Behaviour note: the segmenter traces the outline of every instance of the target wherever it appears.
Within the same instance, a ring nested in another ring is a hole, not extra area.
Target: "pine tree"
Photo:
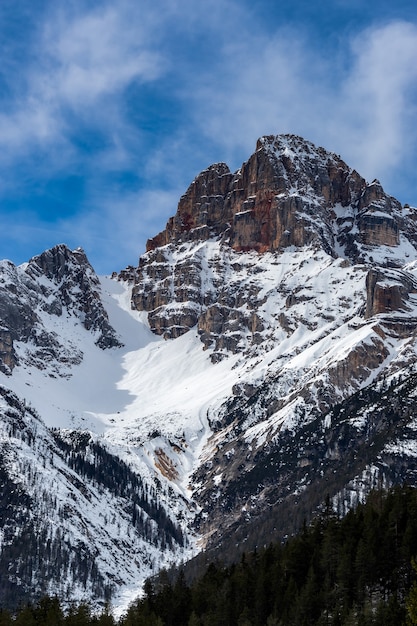
[[[95,618],[94,626],[116,626],[116,622],[111,612],[110,606],[106,605],[104,610],[98,618]]]
[[[200,619],[195,612],[196,611],[193,611],[190,616],[187,626],[201,626],[202,623]]]
[[[14,622],[14,626],[37,626],[37,622],[34,614],[33,607],[28,605],[19,611]]]
[[[414,582],[411,588],[406,600],[407,618],[407,623],[411,625],[417,625],[417,582]],[[412,566],[415,572],[417,572],[417,563],[414,558],[412,561]]]
[[[91,611],[90,607],[86,604],[81,604],[77,607],[72,607],[66,617],[65,626],[85,626],[91,624]]]
[[[13,623],[12,618],[10,612],[5,609],[0,609],[0,626],[12,626]]]
[[[56,597],[51,598],[49,597],[45,597],[40,600],[33,611],[34,616],[37,623],[43,626],[62,626],[64,623],[64,614],[60,605],[59,599]]]

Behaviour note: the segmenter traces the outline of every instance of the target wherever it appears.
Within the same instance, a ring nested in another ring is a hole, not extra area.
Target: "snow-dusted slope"
[[[138,475],[148,491],[152,491],[172,520],[180,525],[185,538],[184,546],[157,547],[133,530],[129,512],[124,518],[120,499],[90,486],[84,476],[77,475],[88,495],[80,494],[59,466],[67,462],[45,426],[39,427],[53,452],[34,459],[33,452],[14,446],[14,465],[25,459],[20,474],[28,496],[40,492],[40,486],[56,500],[55,511],[48,515],[55,528],[67,528],[69,547],[94,536],[95,565],[103,578],[102,589],[113,584],[117,590],[114,601],[123,596],[124,584],[137,590],[145,578],[163,564],[186,558],[196,552],[198,536],[192,524],[196,511],[203,520],[202,531],[211,523],[212,489],[218,492],[255,467],[258,452],[270,447],[285,429],[295,434],[328,408],[375,380],[380,374],[415,358],[415,343],[408,337],[381,337],[380,318],[364,319],[366,300],[366,267],[350,265],[310,248],[280,254],[228,253],[226,274],[230,276],[229,290],[257,288],[260,305],[256,312],[263,321],[263,330],[258,332],[262,341],[254,345],[250,334],[240,336],[239,353],[222,352],[224,358],[213,361],[214,347],[205,350],[196,328],[174,340],[165,340],[151,332],[144,313],[130,309],[131,288],[127,282],[101,277],[101,300],[122,346],[101,350],[95,343],[95,338],[71,315],[61,322],[60,340],[82,352],[82,361],[69,370],[65,363],[60,376],[56,364],[39,369],[24,362],[15,366],[12,375],[1,374],[1,384],[11,389],[22,399],[26,399],[49,428],[59,429],[65,441],[70,441],[74,430],[90,433],[91,438]],[[76,516],[69,515],[64,525],[60,512],[77,492]],[[200,260],[206,253],[211,258],[221,255],[221,243],[211,242],[203,251],[199,245]],[[97,594],[100,586],[81,585],[68,574],[71,585],[87,594]],[[43,459],[59,459],[45,469],[50,482],[44,482]],[[359,354],[356,366],[347,375],[350,359]],[[194,254],[194,244],[186,245],[182,254]],[[31,474],[39,474],[39,482],[31,483]],[[63,590],[51,582],[48,590]],[[239,272],[230,269],[239,261]],[[139,556],[132,564],[132,550]],[[285,304],[292,293],[291,307]],[[123,546],[117,549],[117,537]]]
[[[319,507],[327,492],[340,512],[375,485],[413,479],[415,453],[412,405],[417,383],[412,367],[416,359],[417,291],[415,233],[416,212],[386,195],[377,181],[369,185],[337,157],[296,137],[259,139],[256,153],[233,175],[223,163],[210,167],[193,182],[164,231],[150,242],[136,269],[113,278],[96,276],[82,251],[71,251],[61,244],[18,268],[6,260],[0,266],[1,477],[4,492],[0,566],[4,574],[12,557],[16,562],[3,597],[46,592],[101,599],[108,595],[122,608],[147,576],[169,563],[187,559],[203,548],[218,554],[286,535]],[[26,555],[21,538],[28,537]]]
[[[97,279],[96,289],[103,294],[103,302],[110,315],[110,322],[120,329],[118,345],[106,350],[97,346],[97,333],[87,330],[78,316],[71,314],[72,306],[64,309],[59,316],[34,308],[37,326],[45,340],[45,350],[50,350],[45,338],[52,337],[61,354],[77,353],[77,362],[46,359],[40,368],[37,360],[27,357],[31,350],[30,343],[19,340],[12,345],[16,361],[11,375],[9,368],[0,374],[0,382],[3,398],[1,408],[1,459],[3,506],[11,496],[14,507],[2,519],[1,549],[2,576],[9,577],[9,586],[4,585],[3,602],[9,603],[41,593],[57,593],[66,600],[112,597],[115,603],[125,605],[130,598],[129,589],[137,593],[144,579],[165,565],[189,557],[193,551],[194,539],[187,525],[194,506],[184,497],[181,483],[171,485],[161,479],[153,453],[158,440],[154,435],[159,424],[143,421],[144,413],[138,412],[142,399],[150,398],[139,372],[130,371],[130,364],[137,359],[145,372],[159,340],[152,335],[137,313],[131,314],[125,287],[114,281],[103,279],[103,288]],[[12,268],[17,282],[24,279],[25,267]],[[188,472],[193,462],[192,453],[186,455],[184,472]],[[150,428],[154,437],[148,451],[138,443],[150,440]],[[163,372],[165,365],[162,358],[157,366]],[[7,565],[11,558],[14,562],[12,569]],[[203,428],[199,423],[192,431]],[[120,337],[127,342],[122,347]]]
[[[58,594],[65,601],[111,598],[114,593],[127,585],[137,590],[143,577],[184,552],[182,533],[160,509],[165,493],[153,490],[96,437],[87,433],[55,432],[48,430],[32,408],[21,403],[15,394],[0,388],[2,421],[1,420],[2,524],[1,536],[3,601],[9,604],[15,599],[43,594]]]

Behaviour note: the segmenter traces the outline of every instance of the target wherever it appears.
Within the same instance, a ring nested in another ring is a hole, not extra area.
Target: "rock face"
[[[165,230],[147,243],[147,252],[171,243],[200,239],[224,234],[230,246],[236,251],[253,250],[260,252],[281,250],[289,246],[303,246],[315,241],[333,249],[337,237],[345,238],[357,228],[359,235],[354,236],[358,244],[396,246],[399,242],[399,224],[397,220],[401,212],[401,205],[394,199],[385,194],[379,182],[375,181],[370,185],[355,171],[351,169],[338,156],[295,136],[265,136],[258,140],[255,153],[233,175],[225,163],[215,164],[197,176],[179,203],[176,215],[169,220]],[[340,217],[334,212],[339,206],[342,210]]]
[[[108,316],[101,302],[99,280],[82,250],[71,251],[66,246],[61,244],[31,259],[26,266],[17,267],[8,261],[0,262],[0,370],[9,374],[18,363],[34,363],[42,370],[50,365],[54,373],[65,370],[82,361],[82,353],[69,342],[62,339],[57,331],[51,330],[53,323],[46,328],[43,322],[45,314],[55,321],[65,314],[72,316],[96,337],[97,346],[104,349],[119,346],[120,343],[108,320]],[[16,349],[16,344],[20,344],[22,348],[20,354]]]
[[[13,369],[16,364],[17,360],[15,352],[13,346],[13,342],[11,334],[8,328],[2,328],[0,331],[0,369],[5,373],[10,373]]]
[[[213,235],[227,234],[229,245],[236,250],[253,249],[261,252],[278,249],[280,245],[304,245],[307,241],[304,224],[294,217],[297,212],[301,214],[302,204],[298,203],[299,198],[289,197],[296,168],[291,157],[298,138],[264,137],[258,141],[255,154],[233,175],[225,163],[216,164],[199,174],[180,201],[176,215],[170,219],[165,230],[149,241],[147,247],[148,251],[173,242],[195,239],[207,239]],[[319,186],[326,196],[330,195],[328,187],[330,183],[328,172],[323,172]],[[304,180],[297,179],[297,185],[308,187],[311,182],[312,172],[303,172]],[[303,149],[306,144],[301,141]]]
[[[368,274],[366,280],[367,299],[365,317],[369,318],[375,315],[393,312],[394,311],[408,311],[410,308],[407,304],[410,294],[417,294],[417,284],[413,276],[404,272],[398,270],[376,269],[371,269]]]
[[[414,408],[417,385],[416,375],[412,374],[403,381],[394,379],[388,392],[387,387],[376,384],[355,393],[323,415],[310,416],[310,421],[298,424],[296,432],[284,428],[276,438],[270,438],[259,449],[241,442],[249,437],[222,439],[217,435],[218,446],[210,458],[196,471],[197,497],[201,508],[200,529],[208,537],[204,558],[238,558],[240,546],[246,550],[253,550],[262,545],[264,537],[273,536],[279,537],[299,530],[311,514],[311,507],[323,508],[325,495],[329,495],[331,504],[340,516],[365,498],[370,489],[385,487],[406,482],[415,485],[416,460],[414,448],[415,429]]]
[[[51,312],[59,315],[63,307],[79,316],[82,320],[84,326],[87,330],[99,333],[96,344],[102,348],[109,348],[121,345],[108,321],[108,316],[101,302],[99,292],[99,281],[83,250],[79,248],[71,252],[67,246],[61,244],[31,259],[26,269],[26,273],[35,279],[43,275],[57,287],[57,299],[50,308]]]
[[[147,251],[149,251],[172,242],[184,239],[207,239],[213,231],[218,235],[224,231],[231,216],[230,205],[226,200],[234,178],[227,165],[223,163],[213,165],[198,175],[179,202],[176,215],[168,221],[166,229],[147,243]]]
[[[404,262],[404,251],[414,251],[415,233],[415,214],[404,212],[399,202],[385,193],[377,180],[369,184],[336,155],[293,135],[263,137],[258,140],[255,153],[233,175],[224,163],[215,164],[199,174],[180,200],[176,215],[169,220],[165,230],[148,242],[146,254],[141,257],[132,294],[132,309],[147,311],[150,325],[154,332],[167,338],[176,338],[197,325],[204,346],[215,344],[217,350],[225,349],[235,352],[241,342],[242,330],[251,335],[253,344],[261,342],[259,331],[265,327],[257,311],[259,307],[258,290],[254,283],[240,290],[237,284],[232,297],[225,284],[239,265],[239,253],[246,252],[279,254],[288,249],[309,247],[323,250],[333,258],[342,257],[354,264],[374,263],[376,253],[379,267],[400,267]],[[368,294],[367,316],[383,311],[383,306],[397,308],[406,296],[404,287],[397,293],[394,287],[391,293]],[[224,253],[206,259],[199,249],[199,242],[219,241]],[[178,254],[184,244],[189,253]],[[289,294],[288,307],[293,300],[296,294]]]
[[[247,362],[246,375],[239,376],[228,399],[207,414],[212,432],[191,483],[202,514],[196,522],[208,549],[219,555],[226,542],[247,541],[249,534],[256,547],[260,525],[285,533],[294,530],[304,520],[296,519],[293,528],[281,527],[282,516],[307,515],[310,506],[318,506],[324,489],[330,489],[336,507],[346,511],[350,490],[357,494],[359,483],[370,489],[372,473],[388,485],[395,481],[395,468],[386,438],[398,436],[402,442],[415,427],[408,408],[397,422],[396,409],[386,414],[384,376],[392,376],[399,396],[405,391],[394,376],[408,371],[416,357],[417,307],[416,259],[417,255],[416,211],[386,194],[378,180],[368,183],[336,155],[292,135],[263,137],[258,141],[255,153],[233,174],[223,162],[212,166],[198,175],[179,202],[177,212],[160,234],[148,241],[146,253],[140,259],[132,292],[132,309],[147,312],[151,330],[169,340],[196,331],[213,364],[230,358],[236,368]],[[397,476],[407,473],[407,461],[403,461]],[[415,394],[416,377],[413,373],[410,393]]]

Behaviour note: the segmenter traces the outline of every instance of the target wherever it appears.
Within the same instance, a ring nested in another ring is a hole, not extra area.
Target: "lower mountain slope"
[[[46,594],[57,595],[66,603],[94,598],[108,600],[125,584],[135,586],[145,572],[150,574],[159,568],[166,554],[168,564],[175,553],[183,554],[186,542],[179,521],[170,519],[161,502],[164,497],[154,490],[118,456],[109,451],[104,442],[86,432],[49,430],[33,409],[21,402],[15,394],[0,386],[0,401],[2,420],[0,424],[1,452],[0,466],[1,494],[1,605],[13,609],[21,603]]]
[[[404,486],[385,490],[374,490],[364,503],[351,510],[342,518],[334,514],[329,506],[310,524],[304,524],[299,533],[285,542],[270,543],[264,548],[245,552],[237,562],[227,566],[219,562],[211,562],[195,580],[187,580],[186,572],[181,568],[172,582],[161,576],[159,581],[147,584],[146,593],[131,606],[125,619],[119,622],[119,626],[131,624],[210,624],[234,626],[249,624],[256,626],[274,625],[321,626],[347,626],[359,624],[369,626],[397,626],[416,623],[417,589],[414,557],[417,551],[417,489]]]

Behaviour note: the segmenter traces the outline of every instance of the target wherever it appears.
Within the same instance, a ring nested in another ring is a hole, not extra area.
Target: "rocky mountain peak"
[[[119,346],[120,344],[108,320],[108,316],[102,304],[100,297],[100,282],[81,247],[71,251],[65,244],[60,244],[31,259],[26,268],[26,274],[35,280],[42,278],[47,279],[56,287],[56,294],[59,304],[54,303],[54,312],[58,312],[59,306],[63,306],[80,318],[87,330],[100,333],[97,342],[98,346],[104,348]]]
[[[71,251],[65,244],[60,244],[31,259],[27,264],[17,267],[9,261],[0,262],[0,370],[9,374],[18,363],[36,364],[41,370],[47,368],[49,363],[55,375],[82,361],[82,353],[60,337],[58,320],[65,314],[71,316],[76,324],[80,324],[96,336],[96,344],[102,348],[119,346],[120,342],[110,324],[100,296],[100,282],[82,249]]]
[[[98,284],[98,278],[94,275],[94,271],[89,262],[84,251],[80,248],[72,251],[64,244],[59,244],[32,258],[29,263],[26,269],[26,273],[34,278],[38,276],[43,275],[58,284],[67,277],[69,272],[74,272],[74,269],[78,269],[80,275],[87,273],[90,275],[90,279],[93,283]]]
[[[177,212],[168,222],[164,231],[147,242],[147,252],[171,243],[195,240],[206,240],[213,236],[222,236],[235,251],[252,250],[261,252],[281,250],[289,246],[302,246],[315,242],[336,256],[339,245],[345,247],[347,256],[356,262],[364,253],[362,244],[396,246],[399,242],[401,205],[385,193],[377,180],[369,184],[338,156],[295,135],[272,135],[258,138],[255,152],[233,175],[225,163],[214,164],[199,174],[179,201]]]
[[[147,311],[150,325],[153,331],[168,338],[177,337],[197,324],[204,346],[216,344],[216,349],[236,350],[238,345],[247,346],[247,342],[241,342],[243,332],[250,336],[254,345],[262,343],[261,334],[268,327],[259,311],[262,303],[258,297],[263,288],[251,279],[249,288],[245,278],[235,285],[240,269],[246,278],[260,259],[252,258],[248,269],[248,260],[242,254],[274,254],[277,262],[284,251],[307,249],[322,251],[332,259],[342,258],[348,263],[399,269],[414,254],[417,238],[415,210],[404,211],[400,203],[385,192],[377,179],[369,184],[337,155],[294,135],[271,135],[258,138],[255,153],[233,174],[225,163],[214,164],[199,174],[179,201],[177,212],[168,222],[164,231],[148,241],[146,254],[141,257],[132,296],[132,308]],[[371,295],[366,311],[382,311],[382,300]],[[405,300],[406,289],[401,288],[401,297],[386,302],[387,310]],[[281,322],[286,327],[286,316],[282,312]],[[201,245],[212,242],[204,251]],[[290,295],[287,304],[296,300]]]

